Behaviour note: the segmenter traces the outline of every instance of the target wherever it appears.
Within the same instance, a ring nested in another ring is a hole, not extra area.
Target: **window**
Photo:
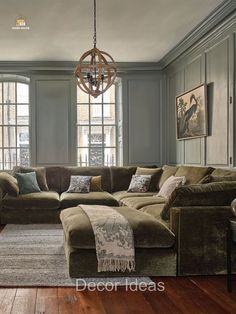
[[[77,164],[80,166],[103,166],[101,165],[109,166],[117,164],[117,130],[116,115],[115,92],[115,84],[105,92],[105,93],[96,98],[90,97],[78,88],[77,89]]]
[[[29,137],[29,87],[28,83],[18,82],[6,78],[2,75],[0,83],[0,170],[9,170],[18,165],[28,166],[30,162]],[[24,81],[27,81],[26,77]]]

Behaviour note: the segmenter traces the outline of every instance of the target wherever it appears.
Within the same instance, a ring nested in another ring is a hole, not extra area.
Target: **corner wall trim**
[[[195,44],[209,32],[230,15],[232,14],[235,15],[236,13],[236,0],[226,0],[221,4],[213,11],[200,23],[189,33],[171,50],[159,61],[159,66],[163,69],[166,67],[192,46]]]

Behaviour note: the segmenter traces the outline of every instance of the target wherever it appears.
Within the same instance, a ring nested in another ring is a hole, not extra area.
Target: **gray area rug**
[[[76,281],[81,286],[93,283],[115,284],[118,286],[133,285],[135,281],[136,284],[144,283],[147,285],[153,285],[153,281],[148,277],[138,277],[94,278],[89,278],[73,279],[69,277],[66,262],[63,245],[63,231],[61,225],[43,225],[7,225],[0,234],[0,287],[24,287],[37,286],[72,287],[76,285]]]

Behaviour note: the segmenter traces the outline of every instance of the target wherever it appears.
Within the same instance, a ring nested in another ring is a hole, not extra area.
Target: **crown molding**
[[[118,73],[122,75],[133,73],[157,72],[162,70],[175,60],[180,56],[190,52],[194,49],[197,49],[204,45],[209,41],[218,36],[229,27],[236,23],[236,0],[226,0],[220,5],[188,34],[171,50],[158,62],[117,62]],[[78,62],[70,61],[0,61],[0,73],[20,73],[25,74],[44,73],[57,74],[61,73],[72,74]]]
[[[198,43],[202,43],[204,41],[203,37],[207,35],[211,30],[215,28],[216,32],[222,30],[222,26],[218,25],[225,20],[228,16],[232,15],[235,22],[236,4],[236,0],[226,0],[213,11],[200,23],[190,32],[171,50],[159,61],[159,66],[163,69],[166,67],[181,55],[182,55],[189,49]]]
[[[78,62],[70,61],[0,61],[0,72],[9,73],[27,73],[56,72],[73,73],[76,66]],[[127,73],[140,71],[141,72],[150,72],[150,71],[154,72],[162,70],[159,63],[153,62],[117,62],[118,73]]]

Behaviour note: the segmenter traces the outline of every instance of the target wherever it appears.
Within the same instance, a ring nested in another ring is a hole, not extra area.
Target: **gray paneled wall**
[[[145,165],[156,164],[161,164],[163,156],[162,143],[162,107],[163,103],[162,99],[161,86],[163,78],[161,73],[155,74],[126,75],[122,77],[123,93],[123,142],[124,156],[123,160],[125,165],[134,165],[141,164]]]
[[[236,28],[235,24],[226,31],[219,33],[217,38],[209,38],[203,46],[193,49],[177,59],[165,69],[167,80],[167,99],[165,137],[167,143],[169,143],[169,147],[167,146],[166,162],[171,164],[208,165],[223,167],[233,166],[230,159],[235,160],[235,156],[233,156],[235,137],[233,125],[235,122],[229,112],[233,112],[230,101],[232,95],[232,103],[234,97],[231,86],[233,86],[235,81],[232,72],[234,63],[235,53],[234,41]],[[176,141],[175,100],[176,96],[197,86],[203,83],[207,83],[208,103],[208,124],[209,132],[207,137]]]
[[[32,115],[32,125],[35,131],[33,134],[32,143],[33,148],[32,163],[38,165],[67,165],[76,163],[76,147],[75,143],[76,131],[76,122],[75,118],[76,110],[76,101],[74,93],[75,85],[71,76],[35,76],[31,83],[31,94],[33,114]]]
[[[76,165],[76,85],[72,75],[41,75],[31,77],[32,128],[32,164],[37,165]],[[144,73],[137,71],[137,73],[130,75],[122,75],[122,80],[119,81],[119,85],[122,84],[122,100],[119,93],[117,93],[118,105],[122,105],[122,110],[118,110],[118,120],[123,122],[123,142],[118,141],[121,149],[123,145],[123,156],[119,156],[119,161],[125,165],[144,164],[162,164],[162,111],[161,84],[163,80],[162,73]]]

